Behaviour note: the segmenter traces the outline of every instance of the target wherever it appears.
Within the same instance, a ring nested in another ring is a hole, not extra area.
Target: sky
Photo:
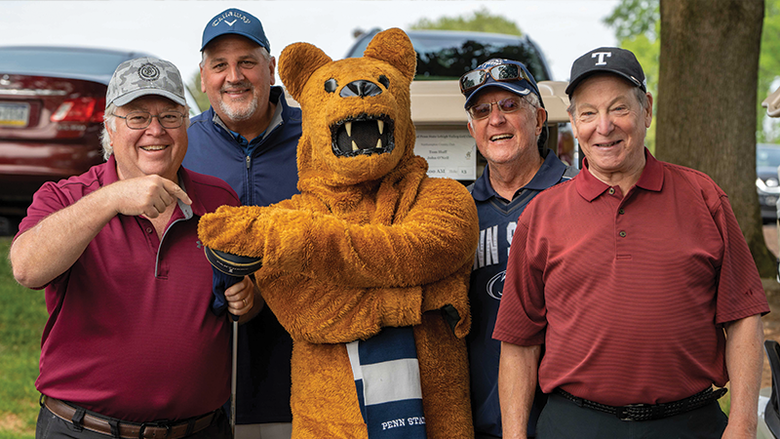
[[[145,52],[174,63],[187,81],[197,73],[200,59],[200,45],[203,28],[210,19],[224,10],[233,7],[247,11],[260,19],[271,45],[271,54],[277,57],[283,48],[297,41],[314,44],[335,60],[343,58],[354,41],[353,32],[356,28],[364,29],[398,27],[404,29],[421,18],[436,19],[443,16],[453,17],[469,14],[483,7],[495,15],[501,15],[514,22],[539,45],[546,57],[555,80],[568,80],[571,64],[580,55],[594,48],[617,45],[613,31],[603,24],[603,19],[618,5],[618,0],[431,1],[286,1],[57,1],[3,1],[0,19],[0,45],[37,45],[80,46],[125,49]]]

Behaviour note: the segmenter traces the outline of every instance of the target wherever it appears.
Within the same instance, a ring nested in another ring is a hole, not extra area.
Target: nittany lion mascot
[[[287,47],[280,56],[280,77],[303,110],[303,133],[298,145],[299,195],[269,207],[223,207],[201,219],[198,232],[204,245],[218,253],[260,258],[262,266],[254,275],[264,300],[293,338],[292,389],[293,437],[318,439],[345,438],[473,438],[470,404],[468,366],[464,338],[471,326],[467,295],[469,275],[478,238],[478,222],[474,203],[466,188],[455,180],[428,178],[426,160],[413,154],[415,135],[410,108],[410,84],[415,73],[416,55],[407,35],[397,28],[377,34],[362,57],[333,61],[318,48],[302,42]]]

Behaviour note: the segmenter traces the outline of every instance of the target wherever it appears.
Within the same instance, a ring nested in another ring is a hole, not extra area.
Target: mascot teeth
[[[341,157],[353,157],[359,155],[366,155],[388,153],[392,151],[394,146],[392,125],[393,121],[386,116],[370,116],[363,115],[341,121],[331,127],[332,137],[332,148],[335,155]]]

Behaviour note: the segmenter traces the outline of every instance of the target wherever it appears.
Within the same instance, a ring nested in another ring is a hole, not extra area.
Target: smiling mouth
[[[167,148],[167,145],[151,145],[147,146],[142,146],[141,149],[145,151],[159,151],[163,150]]]
[[[509,139],[513,138],[515,136],[508,134],[505,134],[501,135],[497,135],[490,138],[490,141],[498,141],[502,140]]]
[[[619,141],[615,141],[606,143],[599,143],[593,145],[596,147],[611,147],[621,143],[621,140],[617,140]]]
[[[362,115],[345,119],[331,126],[332,140],[332,149],[334,154],[339,157],[352,157],[360,155],[367,155],[389,153],[394,149],[394,141],[393,132],[394,124],[393,120],[384,115],[375,116]]]

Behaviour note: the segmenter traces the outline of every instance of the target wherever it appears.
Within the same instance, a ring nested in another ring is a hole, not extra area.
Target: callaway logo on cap
[[[232,8],[226,10],[212,18],[207,24],[203,31],[201,51],[203,51],[209,42],[220,36],[227,34],[234,34],[243,36],[255,42],[264,48],[270,53],[270,45],[266,37],[260,20],[248,13],[238,9]]]
[[[570,76],[570,82],[565,91],[570,98],[578,85],[591,74],[599,72],[606,72],[616,74],[626,79],[636,86],[646,92],[646,79],[641,66],[633,53],[624,49],[612,47],[603,47],[591,51],[581,56],[573,63]]]

